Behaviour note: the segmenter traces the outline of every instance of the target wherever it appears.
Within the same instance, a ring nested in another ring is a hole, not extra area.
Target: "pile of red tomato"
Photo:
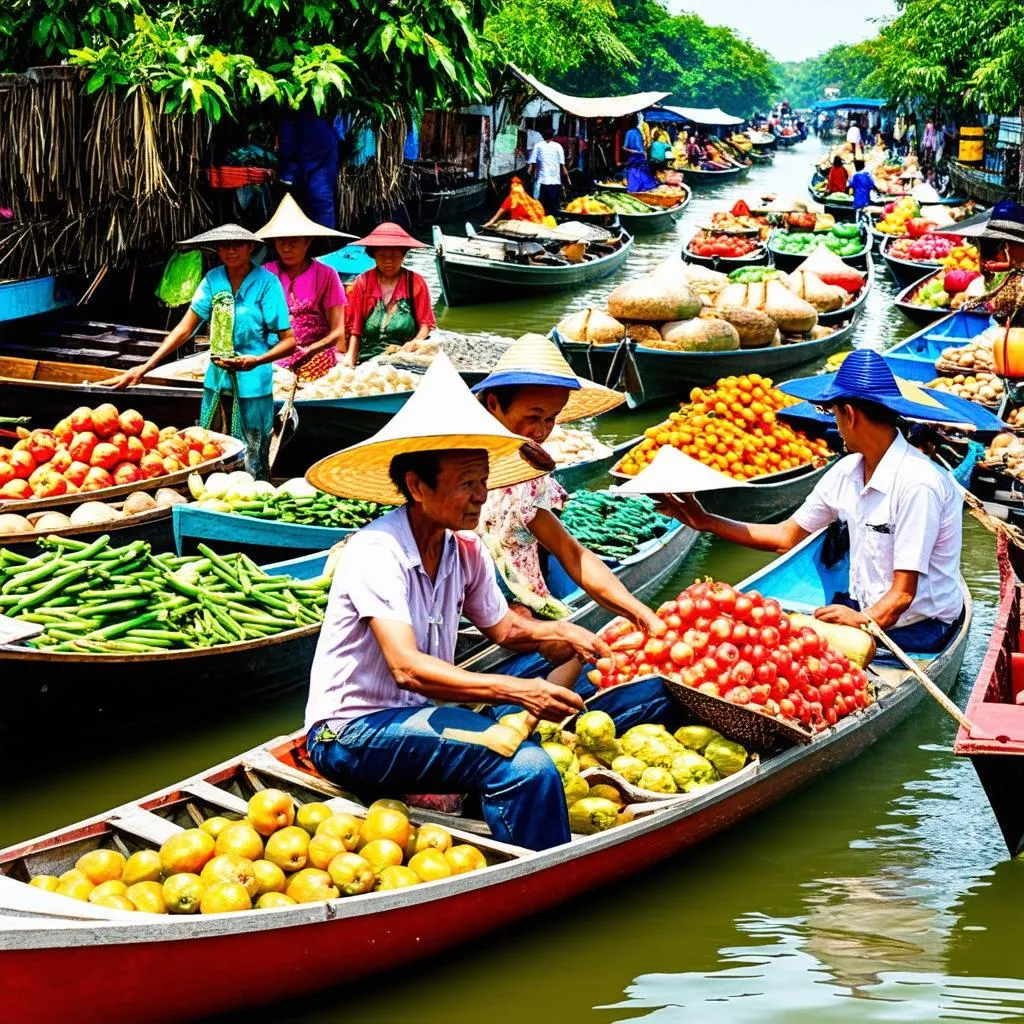
[[[201,465],[222,455],[222,449],[209,432],[199,427],[192,427],[180,432],[174,427],[160,428],[134,410],[119,411],[114,405],[107,403],[93,409],[81,407],[59,422],[53,430],[20,431],[24,435],[10,448],[0,448],[0,500],[24,500],[90,492],[158,477]]]
[[[708,580],[694,584],[656,610],[668,629],[663,637],[654,637],[623,620],[614,620],[601,634],[612,650],[612,657],[599,659],[589,679],[603,689],[656,673],[739,705],[752,705],[764,713],[818,731],[872,702],[866,673],[809,628],[796,629],[777,601],[752,591],[739,591],[724,583]]]
[[[959,240],[940,234],[925,234],[915,238],[901,238],[893,243],[888,251],[892,257],[903,260],[939,263],[943,258],[948,256]]]
[[[744,236],[735,236],[713,232],[703,231],[694,236],[688,246],[688,250],[694,255],[702,257],[714,257],[739,258],[749,255],[759,248],[760,244],[754,237]]]

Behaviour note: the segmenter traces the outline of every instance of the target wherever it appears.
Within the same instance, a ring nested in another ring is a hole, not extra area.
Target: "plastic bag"
[[[165,266],[163,274],[155,292],[157,298],[169,307],[183,306],[190,302],[202,279],[202,255],[199,250],[173,253]]]

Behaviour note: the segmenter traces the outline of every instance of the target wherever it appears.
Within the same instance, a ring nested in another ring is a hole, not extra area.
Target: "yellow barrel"
[[[962,127],[960,131],[959,150],[958,159],[960,163],[968,165],[982,165],[984,155],[984,129],[980,127]]]

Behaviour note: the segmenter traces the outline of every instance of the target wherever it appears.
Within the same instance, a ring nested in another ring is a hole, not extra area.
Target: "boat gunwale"
[[[517,273],[524,272],[581,270],[607,265],[609,261],[625,258],[631,250],[634,240],[632,235],[624,231],[621,246],[610,253],[582,263],[553,266],[526,264],[520,264],[474,256],[457,252],[450,252],[443,246],[443,239],[453,236],[441,235],[442,245],[440,249],[435,246],[435,259],[446,264],[475,269],[489,269],[497,266]]]

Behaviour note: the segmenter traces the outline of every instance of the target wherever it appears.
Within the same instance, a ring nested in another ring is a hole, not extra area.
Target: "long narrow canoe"
[[[611,447],[610,455],[556,468],[552,474],[567,491],[577,490],[597,479],[615,464],[627,450],[638,442],[640,438],[632,438]]]
[[[903,288],[920,281],[934,272],[939,265],[934,262],[929,262],[906,260],[892,255],[891,250],[897,238],[891,235],[881,243],[880,254],[885,261],[891,274],[898,285]]]
[[[940,267],[927,275],[912,282],[901,290],[893,301],[893,305],[912,322],[921,327],[925,327],[949,315],[950,310],[946,308],[925,306],[912,301],[912,297],[918,289],[938,278],[943,278],[946,269]]]
[[[767,247],[762,243],[758,243],[757,248],[744,256],[736,257],[714,256],[704,256],[695,254],[690,247],[692,240],[682,247],[681,258],[685,261],[727,274],[732,271],[748,267],[766,265],[769,259],[769,253]]]
[[[902,669],[879,668],[873,673],[878,700],[803,744],[790,747],[715,785],[672,799],[635,805],[633,822],[539,853],[495,843],[482,823],[426,811],[413,813],[413,823],[433,820],[461,826],[458,836],[481,848],[489,862],[486,868],[413,887],[285,908],[207,916],[153,916],[114,910],[33,889],[24,884],[32,873],[62,873],[85,851],[99,847],[153,848],[201,815],[243,813],[247,796],[266,785],[284,788],[300,802],[330,799],[335,810],[362,810],[309,766],[301,734],[279,738],[144,798],[0,852],[0,985],[8,1018],[50,1024],[79,1018],[87,1006],[92,1024],[170,1022],[262,1005],[268,964],[273,964],[276,998],[295,999],[436,954],[591,891],[621,885],[624,875],[642,872],[741,821],[859,755],[908,717],[924,692]],[[846,584],[844,566],[824,567],[819,534],[741,584],[799,609],[820,605]],[[944,652],[921,658],[921,665],[944,690],[951,688],[962,661],[972,617],[969,593],[963,585],[966,619]]]
[[[790,253],[780,250],[777,245],[779,238],[788,233],[776,228],[769,237],[767,243],[767,248],[774,266],[778,269],[786,272],[796,269],[807,257],[810,253]],[[859,252],[850,256],[840,256],[841,261],[860,270],[870,269],[871,241],[863,227],[861,233],[863,244]]]
[[[929,382],[939,375],[934,364],[945,348],[963,346],[981,334],[991,323],[988,317],[959,310],[946,315],[887,350],[884,354],[894,373],[903,378],[917,382]]]
[[[48,530],[43,533],[30,532],[3,535],[3,547],[23,553],[43,536],[57,535],[88,543],[105,534],[110,536],[112,545],[121,546],[140,540],[150,544],[153,553],[164,553],[173,549],[172,507],[159,507],[98,525],[76,526],[61,530]],[[78,495],[81,501],[89,500],[92,494]],[[115,500],[112,505],[119,508],[122,503]]]
[[[1024,686],[1024,653],[1021,648],[1021,580],[1014,567],[1005,537],[999,534],[997,544],[1000,579],[1000,600],[985,656],[968,699],[966,714],[977,730],[959,728],[953,748],[956,755],[969,758],[978,775],[1006,844],[1010,857],[1018,857],[1024,850],[1024,699],[1020,696]],[[1014,549],[1013,553],[1019,564],[1022,554]],[[1019,526],[1020,515],[1014,514]]]
[[[443,235],[435,225],[434,236],[436,265],[445,303],[450,306],[466,305],[522,298],[568,290],[592,283],[614,273],[623,266],[633,246],[632,236],[626,234],[619,244],[604,255],[579,263],[521,263],[471,254],[459,250],[462,240]]]
[[[747,165],[718,170],[710,170],[686,168],[680,171],[686,184],[693,188],[707,187],[721,183],[739,180],[746,177],[750,170],[751,165]]]
[[[75,300],[70,290],[59,285],[56,276],[47,276],[4,281],[0,282],[0,322],[20,320],[41,315],[71,304]]]

